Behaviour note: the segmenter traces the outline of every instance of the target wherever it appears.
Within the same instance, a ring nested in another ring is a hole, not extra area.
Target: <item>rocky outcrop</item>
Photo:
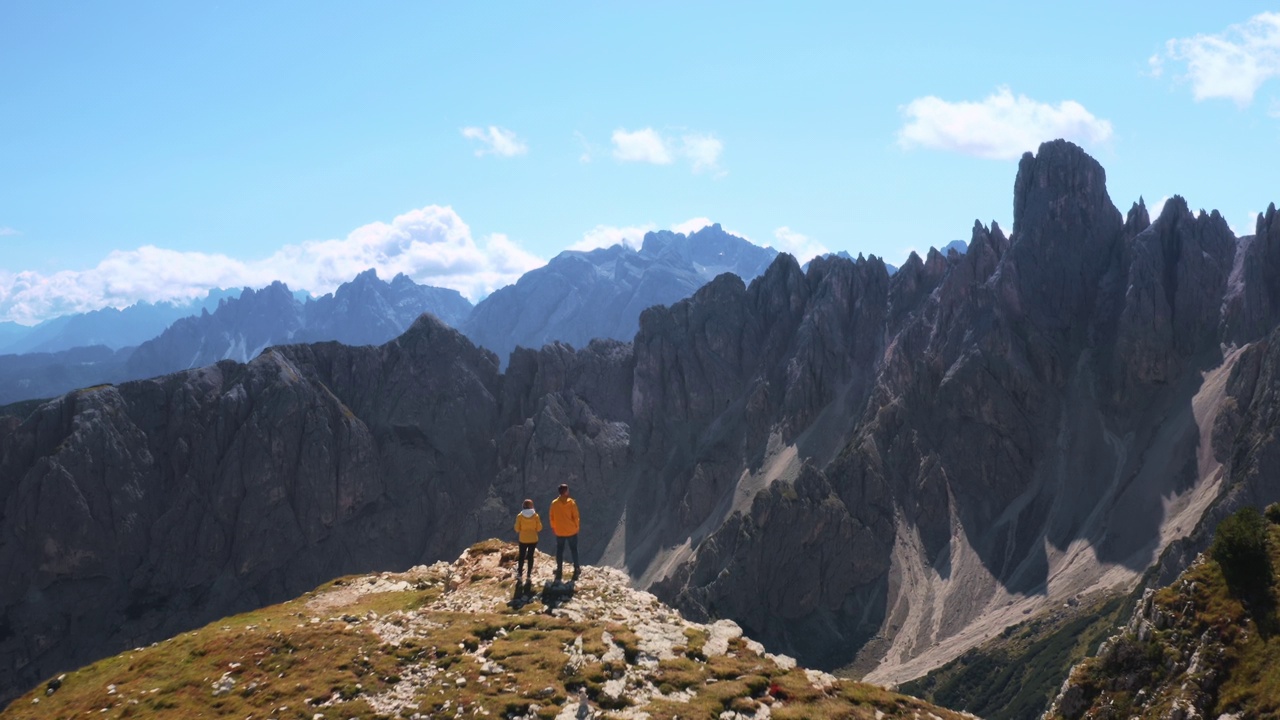
[[[629,341],[637,331],[640,314],[649,306],[670,304],[687,297],[718,274],[732,273],[747,281],[762,273],[776,254],[772,248],[763,248],[725,232],[717,223],[688,235],[666,231],[647,233],[638,252],[623,244],[587,252],[565,251],[544,266],[526,273],[513,285],[499,289],[480,302],[461,328],[474,342],[497,353],[504,363],[515,347],[537,348],[558,341],[582,348],[594,337]]]
[[[0,428],[0,565],[6,569],[0,604],[11,632],[0,646],[20,685],[86,655],[276,598],[339,573],[402,567],[454,553],[469,541],[509,532],[510,513],[525,496],[543,504],[567,480],[583,509],[582,549],[587,559],[615,565],[695,618],[731,617],[768,646],[827,668],[852,665],[887,683],[917,676],[1035,612],[1093,590],[1135,587],[1148,567],[1197,537],[1197,523],[1239,492],[1273,493],[1270,374],[1270,275],[1242,272],[1242,257],[1263,252],[1266,242],[1236,241],[1216,214],[1194,215],[1176,199],[1152,223],[1140,203],[1123,219],[1107,197],[1103,168],[1076,147],[1058,140],[1023,158],[1016,180],[1013,231],[976,223],[966,252],[913,256],[892,277],[879,259],[820,258],[802,270],[793,257],[780,255],[752,282],[724,273],[681,301],[644,310],[630,343],[610,340],[514,350],[503,373],[497,357],[431,318],[380,348],[324,343],[273,348],[246,365],[225,363],[164,378],[68,395]],[[594,278],[604,255],[568,255],[555,267],[582,266]],[[640,255],[614,249],[614,272],[629,273]],[[88,588],[102,597],[91,608],[81,599]]]

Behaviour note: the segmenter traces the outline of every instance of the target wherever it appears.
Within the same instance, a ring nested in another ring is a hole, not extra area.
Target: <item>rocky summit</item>
[[[567,481],[582,510],[582,549],[588,561],[615,567],[698,623],[730,618],[764,646],[814,667],[892,684],[916,678],[1049,608],[1130,593],[1148,577],[1169,582],[1210,542],[1205,529],[1241,505],[1280,501],[1280,379],[1280,220],[1273,206],[1259,217],[1255,234],[1236,239],[1222,217],[1173,197],[1154,219],[1140,200],[1122,215],[1107,195],[1105,170],[1077,146],[1056,140],[1023,157],[1014,182],[1012,231],[976,222],[965,253],[914,255],[892,276],[879,258],[819,258],[805,269],[784,253],[751,282],[723,273],[680,302],[644,309],[632,339],[514,349],[505,362],[428,315],[384,345],[295,344],[270,348],[246,364],[228,361],[163,377],[81,390],[0,416],[0,686],[25,689],[57,672],[242,611],[286,600],[336,576],[430,564],[485,538],[510,536],[510,518],[526,497],[544,506]]]
[[[648,593],[630,588],[626,575],[613,568],[584,567],[580,579],[568,585],[552,583],[550,557],[537,554],[536,589],[514,583],[516,546],[491,540],[468,549],[453,563],[439,562],[405,571],[339,578],[289,602],[221,620],[200,629],[134,649],[50,679],[11,703],[0,718],[105,717],[195,718],[199,717],[324,718],[555,718],[717,718],[721,720],[812,718],[958,720],[962,715],[875,687],[798,667],[794,659],[769,653],[727,619],[708,624],[692,623]]]

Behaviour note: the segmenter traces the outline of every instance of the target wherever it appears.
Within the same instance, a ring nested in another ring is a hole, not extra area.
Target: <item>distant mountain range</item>
[[[459,325],[473,307],[458,291],[416,284],[403,273],[384,283],[371,268],[337,289],[334,293],[303,302],[298,300],[284,283],[277,282],[257,291],[246,288],[239,298],[222,303],[215,312],[178,321],[154,339],[140,345],[127,362],[127,378],[150,377],[182,369],[206,366],[225,359],[248,362],[268,346],[299,342],[337,341],[350,345],[376,345],[402,334],[422,313],[430,313],[450,325]]]
[[[313,299],[278,282],[258,290],[214,290],[205,299],[189,305],[140,303],[122,310],[108,309],[57,318],[33,327],[0,322],[0,404],[54,396],[77,388],[156,376],[226,360],[247,362],[268,346],[302,342],[335,341],[357,346],[382,344],[403,333],[422,313],[430,313],[496,354],[502,367],[516,347],[538,348],[556,341],[583,348],[594,337],[630,341],[645,307],[676,303],[722,273],[733,273],[747,282],[761,274],[778,253],[731,234],[715,223],[689,235],[667,231],[647,233],[639,251],[622,244],[586,252],[567,251],[473,306],[456,291],[418,284],[401,273],[387,283],[369,269],[328,295]]]
[[[157,336],[179,319],[217,308],[220,300],[237,296],[238,290],[213,289],[204,298],[188,303],[161,302],[157,303],[140,302],[123,309],[109,308],[57,317],[33,326],[25,326],[11,322],[0,323],[0,354],[50,353],[91,346],[102,346],[114,350],[138,345]]]
[[[227,360],[247,362],[268,346],[296,342],[337,341],[352,345],[381,344],[405,331],[422,313],[430,313],[453,325],[459,325],[471,310],[471,304],[456,291],[420,285],[401,274],[385,283],[370,269],[326,296],[302,300],[284,284],[277,282],[261,290],[245,289],[236,297],[220,296],[213,311],[202,307],[197,315],[183,316],[136,346],[119,346],[118,341],[51,352],[0,355],[0,404],[57,395],[81,387],[150,377]],[[116,321],[122,327],[137,319],[124,335],[143,333],[149,307],[135,306],[125,310],[73,316],[55,327],[67,329],[91,325],[94,318]],[[47,334],[64,342],[74,334],[67,332]]]
[[[666,231],[646,233],[639,251],[622,244],[587,252],[565,251],[542,267],[526,273],[515,284],[500,289],[481,301],[460,329],[477,344],[496,352],[503,363],[517,346],[536,349],[556,340],[581,348],[595,337],[630,341],[638,329],[640,313],[650,306],[668,305],[692,295],[694,291],[722,273],[732,273],[747,282],[763,273],[778,253],[772,248],[759,246],[724,231],[718,223],[687,235]]]

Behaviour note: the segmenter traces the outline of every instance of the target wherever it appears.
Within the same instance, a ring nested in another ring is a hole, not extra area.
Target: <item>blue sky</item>
[[[0,4],[0,320],[32,322],[66,312],[193,296],[210,286],[259,285],[276,278],[322,293],[369,265],[479,297],[567,248],[636,240],[646,228],[692,228],[707,218],[760,243],[804,254],[823,249],[873,253],[899,263],[909,251],[968,237],[974,220],[1009,222],[1018,153],[1061,134],[1081,144],[1107,168],[1111,197],[1122,210],[1143,194],[1151,205],[1176,192],[1197,208],[1218,208],[1239,232],[1251,233],[1254,215],[1280,196],[1273,169],[1280,142],[1280,10],[1261,3],[1079,2],[1048,8],[1025,2],[915,3],[871,9],[857,3],[766,4],[750,3],[82,3],[6,0]]]

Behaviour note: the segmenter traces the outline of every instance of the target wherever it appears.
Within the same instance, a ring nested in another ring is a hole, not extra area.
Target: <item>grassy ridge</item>
[[[930,718],[956,720],[960,715],[881,688],[797,668],[791,659],[769,655],[730,623],[703,625],[688,622],[648,594],[627,588],[624,575],[612,569],[587,568],[572,594],[548,584],[542,596],[519,592],[512,580],[515,546],[489,541],[473,547],[454,564],[439,563],[403,573],[341,578],[290,602],[235,616],[147,647],[134,649],[53,679],[14,701],[0,716],[5,719],[174,718],[376,719],[441,717],[550,719],[558,717],[739,718]]]

